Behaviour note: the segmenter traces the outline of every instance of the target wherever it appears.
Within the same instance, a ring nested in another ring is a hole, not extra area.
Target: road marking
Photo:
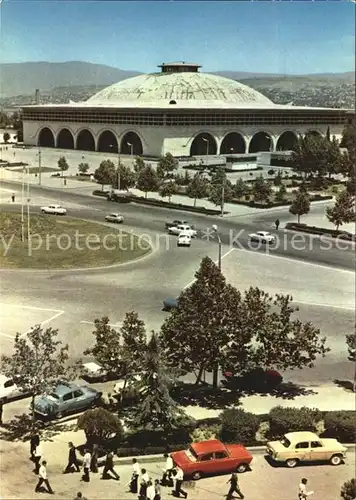
[[[230,254],[236,249],[234,248],[230,248],[226,253],[221,256],[221,260],[222,260]],[[190,286],[195,282],[195,279],[191,280],[186,286],[184,286],[183,290],[187,289]],[[217,259],[214,263],[217,265],[218,264],[218,260]]]
[[[63,313],[64,311],[59,310],[55,309],[44,308],[40,307],[29,306],[21,305],[6,305],[6,307],[11,307],[27,309],[33,310],[44,311],[53,312],[58,313],[59,312]]]
[[[60,310],[62,311],[57,310],[56,314],[55,314],[51,317],[39,323],[40,327],[42,327],[51,322],[60,316],[64,314],[65,311]],[[33,329],[33,327],[32,326],[29,330],[19,336],[22,338],[28,335]],[[54,311],[56,310],[52,310],[46,309],[50,311]]]
[[[294,300],[293,298],[293,303],[307,305],[321,307],[327,307],[339,309],[350,310],[354,311],[355,308],[352,306],[346,306],[329,304],[321,303],[310,302]]]

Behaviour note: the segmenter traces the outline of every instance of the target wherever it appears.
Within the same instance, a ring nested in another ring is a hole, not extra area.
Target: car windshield
[[[291,442],[284,436],[282,440],[280,441],[281,443],[284,447],[289,448],[291,444]]]
[[[190,448],[186,450],[186,453],[188,457],[191,461],[197,461],[198,459],[198,458],[195,452],[192,447],[188,447]]]
[[[59,396],[57,394],[53,393],[52,393],[48,395],[48,398],[51,399],[59,400]]]

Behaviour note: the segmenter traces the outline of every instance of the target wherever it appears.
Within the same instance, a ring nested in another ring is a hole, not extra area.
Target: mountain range
[[[50,91],[59,87],[65,88],[82,86],[101,87],[141,74],[141,72],[124,70],[110,66],[79,61],[71,61],[62,63],[40,62],[6,63],[0,64],[0,97],[5,98],[22,95],[34,95],[35,89],[42,91]],[[289,90],[309,84],[313,86],[327,85],[334,86],[342,84],[352,84],[355,80],[354,72],[340,73],[301,75],[292,75],[257,73],[234,71],[219,71],[214,74],[241,81],[249,85],[254,82],[253,88],[266,86],[277,87],[282,90]]]

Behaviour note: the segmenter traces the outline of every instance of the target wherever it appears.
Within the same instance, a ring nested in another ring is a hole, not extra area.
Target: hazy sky
[[[355,4],[344,1],[292,1],[273,2],[267,1],[232,1],[228,2],[216,0],[206,2],[180,1],[144,1],[140,2],[128,1],[3,0],[1,7],[1,62],[48,61],[56,62],[78,60],[104,64],[120,68],[149,72],[156,71],[157,64],[179,60],[201,63],[204,71],[228,70],[281,73],[315,73],[353,71],[355,38],[354,39]]]

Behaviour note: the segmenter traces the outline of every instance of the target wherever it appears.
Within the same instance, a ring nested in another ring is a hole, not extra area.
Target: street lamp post
[[[39,149],[38,152],[38,184],[41,185],[41,149]]]
[[[209,141],[208,139],[203,137],[204,138],[202,138],[204,142],[206,142],[207,147],[206,156],[206,168],[208,171],[208,163],[209,147]]]
[[[30,245],[30,239],[31,235],[30,230],[30,192],[29,173],[29,168],[27,165],[27,233],[28,245]]]
[[[25,231],[24,226],[24,202],[25,182],[25,167],[23,167],[22,172],[22,178],[21,197],[21,240],[23,243],[25,238],[24,235]]]
[[[222,244],[220,235],[218,231],[218,226],[214,224],[212,227],[213,230],[217,236],[218,242],[218,266],[220,272],[221,270],[222,262]],[[217,363],[213,371],[213,386],[217,388],[218,380],[219,368],[219,364]]]
[[[127,141],[127,144],[130,148],[131,159],[133,156],[133,144],[128,142]]]

